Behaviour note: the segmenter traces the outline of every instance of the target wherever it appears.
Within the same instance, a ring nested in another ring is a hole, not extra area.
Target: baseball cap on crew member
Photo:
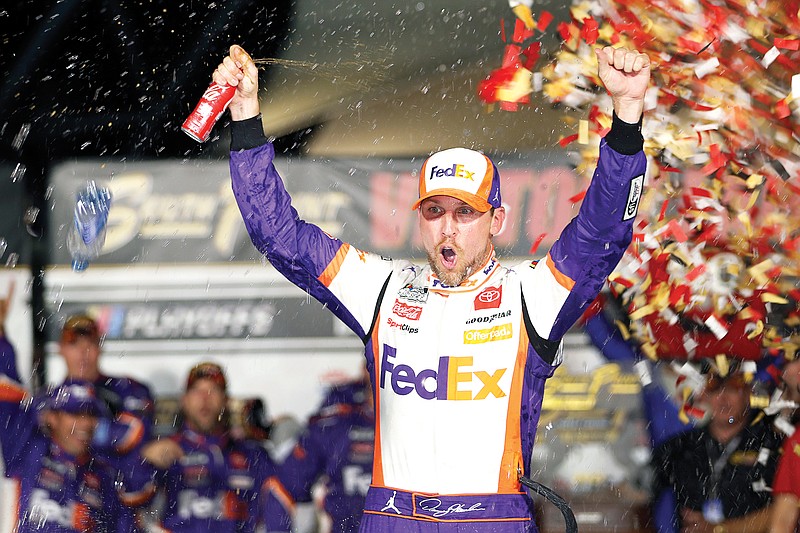
[[[500,185],[499,172],[490,159],[482,153],[464,148],[451,148],[433,154],[424,162],[420,172],[419,187],[419,199],[413,204],[412,209],[417,209],[423,200],[430,197],[440,195],[450,196],[462,200],[482,212],[501,206]]]
[[[99,327],[96,321],[88,315],[83,314],[79,314],[68,317],[62,329],[61,337],[61,341],[65,343],[72,343],[82,336],[87,337],[94,341],[99,343],[101,337]]]
[[[188,390],[200,379],[210,379],[225,392],[226,390],[226,378],[223,369],[217,364],[209,362],[202,362],[193,367],[190,371],[187,379],[186,390]]]
[[[103,401],[97,396],[95,386],[89,381],[68,378],[60,385],[51,391],[48,395],[47,407],[49,410],[66,412],[73,414],[85,414],[97,417],[104,417],[108,415],[107,409]]]

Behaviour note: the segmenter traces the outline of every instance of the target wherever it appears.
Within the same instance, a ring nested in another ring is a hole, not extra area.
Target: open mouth
[[[458,257],[456,252],[453,248],[449,247],[442,247],[440,253],[442,260],[443,266],[448,269],[454,268],[457,262]]]

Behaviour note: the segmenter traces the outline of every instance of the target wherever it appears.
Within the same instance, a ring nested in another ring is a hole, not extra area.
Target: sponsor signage
[[[52,177],[53,189],[50,221],[53,238],[53,259],[56,264],[69,264],[70,258],[65,245],[66,231],[71,222],[75,191],[91,179],[108,186],[113,194],[105,247],[95,264],[205,263],[254,260],[260,256],[250,242],[231,191],[228,162],[224,161],[175,161],[126,163],[92,162],[65,163],[56,167]],[[275,164],[285,181],[300,216],[329,233],[363,249],[392,257],[425,258],[420,248],[416,213],[410,209],[418,194],[418,171],[423,159],[383,160],[288,161],[278,158]],[[531,244],[540,234],[547,234],[542,250],[553,241],[579,208],[568,199],[585,188],[589,180],[578,176],[566,161],[566,152],[534,152],[511,160],[497,159],[510,223],[494,240],[501,255],[527,255]],[[440,170],[444,173],[460,171],[449,168]]]

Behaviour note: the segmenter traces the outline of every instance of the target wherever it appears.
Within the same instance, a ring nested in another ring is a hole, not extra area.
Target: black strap
[[[566,500],[549,488],[524,476],[520,476],[519,481],[524,485],[554,504],[561,512],[564,518],[566,533],[578,533],[578,528],[577,523],[574,515]]]
[[[362,337],[362,341],[366,346],[371,336],[376,324],[381,305],[391,277],[391,273],[387,277],[381,289],[376,303],[372,320],[370,327],[363,338]]]
[[[558,352],[560,341],[553,341],[545,339],[537,333],[530,320],[524,295],[522,291],[522,304],[523,318],[530,343],[539,356],[548,364],[552,365]]]

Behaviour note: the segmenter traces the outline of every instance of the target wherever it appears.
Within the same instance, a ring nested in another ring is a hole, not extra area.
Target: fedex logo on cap
[[[464,356],[444,356],[439,358],[437,368],[417,370],[406,364],[395,364],[396,351],[394,347],[384,344],[381,364],[379,385],[381,389],[391,388],[394,393],[400,396],[415,394],[425,400],[482,400],[489,397],[502,398],[506,396],[499,382],[507,370],[505,367],[490,371],[475,369],[473,365],[474,357]]]
[[[463,178],[474,182],[474,172],[470,172],[463,164],[453,164],[450,168],[445,168],[434,166],[431,169],[429,179],[444,177],[450,177]]]

